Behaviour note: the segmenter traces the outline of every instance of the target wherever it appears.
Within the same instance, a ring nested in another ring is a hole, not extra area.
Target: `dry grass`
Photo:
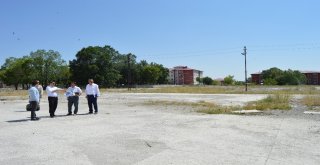
[[[315,108],[320,107],[320,96],[318,95],[306,95],[308,96],[304,96],[301,101],[302,104],[307,106],[308,107],[310,108],[308,109],[317,109]]]
[[[20,97],[28,96],[28,90],[22,90],[6,89],[1,89],[0,92],[0,96],[22,96]]]
[[[245,92],[245,90],[244,86],[156,86],[153,88],[132,88],[130,92],[125,88],[118,89],[114,88],[112,89],[108,89],[108,91],[115,92],[121,92],[144,93],[184,93],[207,94],[245,94],[243,93],[250,94],[320,94],[320,90],[318,90],[316,86],[302,85],[300,86],[249,86],[247,92]]]
[[[248,104],[243,107],[243,109],[249,110],[251,109],[262,110],[291,110],[290,101],[291,96],[286,94],[276,94],[274,95],[270,95],[264,99],[247,103]]]
[[[318,90],[317,86],[302,85],[300,86],[249,86],[246,93],[244,86],[160,86],[162,85],[151,88],[132,88],[130,91],[126,88],[104,88],[100,89],[102,93],[108,92],[112,92],[117,93],[117,92],[124,93],[130,92],[131,93],[184,93],[205,94],[304,94],[311,95],[320,94],[320,90]],[[27,90],[2,89],[0,91],[0,96],[21,96],[27,94]]]
[[[290,110],[291,108],[290,103],[289,105],[290,99],[290,95],[287,95],[278,94],[274,95],[270,95],[266,98],[258,101],[249,102],[244,106],[226,106],[218,105],[214,103],[202,101],[198,102],[192,102],[164,101],[149,101],[145,103],[145,105],[158,106],[173,106],[186,107],[201,113],[212,114],[230,114],[233,112],[232,111],[245,109],[246,110],[250,110],[254,109],[259,110]]]
[[[214,103],[202,101],[196,102],[187,102],[169,101],[149,101],[145,103],[145,105],[149,105],[166,106],[173,106],[186,107],[196,111],[197,112],[209,114],[228,114],[232,113],[232,111],[240,109],[238,108],[240,107],[232,106],[224,106],[218,105]]]

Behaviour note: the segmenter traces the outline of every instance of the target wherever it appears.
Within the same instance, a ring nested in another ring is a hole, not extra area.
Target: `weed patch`
[[[290,102],[290,95],[284,94],[277,94],[273,95],[269,95],[264,99],[257,101],[253,101],[246,104],[243,108],[243,109],[248,110],[252,109],[261,110],[289,110],[291,109]]]
[[[310,109],[317,109],[317,107],[320,107],[320,96],[312,95],[307,95],[309,96],[304,96],[301,101],[302,104],[307,106]]]

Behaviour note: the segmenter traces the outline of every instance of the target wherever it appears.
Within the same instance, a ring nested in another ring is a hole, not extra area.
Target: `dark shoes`
[[[30,119],[32,120],[30,121],[36,121],[40,119],[41,118],[35,117]]]
[[[91,111],[89,111],[89,114],[93,114],[93,112]]]
[[[68,113],[67,116],[73,115],[72,114],[72,113]]]

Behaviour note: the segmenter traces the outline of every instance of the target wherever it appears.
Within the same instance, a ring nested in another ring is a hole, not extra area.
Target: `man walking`
[[[93,112],[93,110],[92,105],[93,105],[95,111],[94,111],[97,115],[98,112],[97,99],[100,95],[99,87],[98,85],[94,83],[93,79],[89,79],[86,88],[85,93],[86,91],[86,96],[88,103],[89,110],[89,114],[92,114]]]
[[[82,93],[82,91],[77,85],[76,87],[76,82],[71,82],[70,87],[67,89],[66,94],[68,101],[68,114],[66,115],[72,115],[72,107],[74,104],[74,115],[76,115],[78,111],[79,97]]]
[[[53,118],[55,116],[55,112],[58,104],[58,95],[57,91],[62,90],[64,90],[55,86],[55,82],[53,81],[51,81],[49,86],[46,87],[46,91],[48,96],[49,108],[49,113],[51,118]]]
[[[36,80],[32,82],[32,86],[29,90],[28,92],[29,94],[29,101],[31,109],[31,120],[33,121],[40,120],[38,119],[40,118],[36,117],[36,113],[35,112],[39,103],[40,97],[38,89],[36,87],[37,83],[38,84]]]

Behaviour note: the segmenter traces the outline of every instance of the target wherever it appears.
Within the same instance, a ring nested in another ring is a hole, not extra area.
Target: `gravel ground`
[[[297,104],[297,100],[293,100],[294,109],[290,111],[269,111],[260,115],[208,115],[196,113],[190,113],[189,109],[182,110],[174,107],[146,106],[142,103],[149,100],[190,101],[210,101],[225,105],[241,105],[246,102],[263,98],[266,95],[229,95],[225,94],[213,95],[191,94],[136,94],[108,93],[99,98],[99,114],[89,116],[85,98],[81,96],[79,115],[75,116],[67,116],[67,106],[65,98],[60,98],[56,115],[53,119],[48,117],[48,103],[44,98],[41,102],[41,109],[37,114],[42,120],[33,122],[28,119],[30,114],[24,110],[27,100],[1,98],[0,135],[0,164],[76,164],[102,164],[138,164],[144,165],[157,164],[161,165],[168,164],[189,165],[200,164],[225,164],[244,165],[251,164],[266,165],[281,164],[296,165],[301,164],[316,165],[320,164],[320,128],[319,123],[320,115],[314,115],[302,114],[307,108]]]

